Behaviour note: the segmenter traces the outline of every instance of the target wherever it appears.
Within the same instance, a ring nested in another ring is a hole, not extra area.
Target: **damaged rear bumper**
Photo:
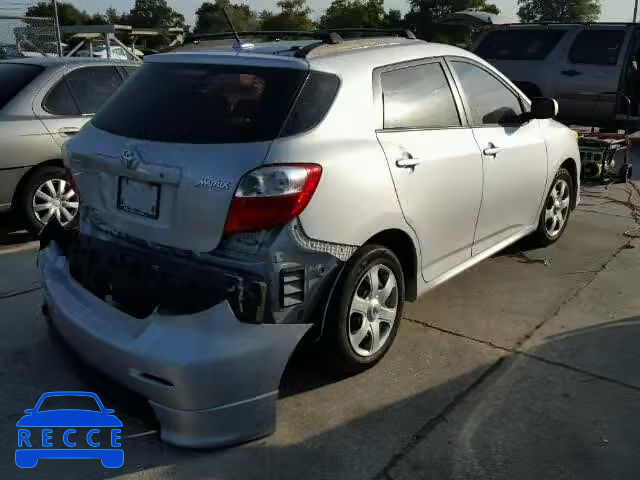
[[[53,326],[80,356],[112,378],[146,397],[149,401],[160,423],[162,439],[175,445],[195,448],[215,447],[242,442],[272,433],[275,427],[275,407],[280,379],[288,358],[310,325],[306,324],[256,324],[240,322],[227,298],[202,311],[184,313],[166,312],[156,309],[145,318],[136,318],[102,300],[78,283],[70,273],[69,262],[56,242],[52,242],[38,255],[44,294]]]

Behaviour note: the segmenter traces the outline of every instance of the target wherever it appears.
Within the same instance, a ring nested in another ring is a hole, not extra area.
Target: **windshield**
[[[37,76],[45,69],[41,66],[15,63],[0,63],[0,110],[15,96]]]
[[[92,120],[96,127],[121,136],[140,139],[185,143],[239,143],[272,140],[277,136],[286,118],[296,94],[306,75],[305,71],[280,68],[271,68],[244,66],[151,63],[143,66],[140,70]]]

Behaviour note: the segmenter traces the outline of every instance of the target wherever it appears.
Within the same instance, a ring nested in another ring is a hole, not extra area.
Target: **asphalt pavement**
[[[408,307],[395,346],[377,367],[352,378],[336,378],[328,374],[311,354],[297,354],[288,365],[281,386],[276,434],[268,438],[220,451],[193,451],[174,448],[160,442],[155,422],[144,402],[86,367],[64,348],[42,318],[34,249],[22,246],[28,237],[0,246],[0,370],[2,385],[0,401],[0,478],[243,479],[357,479],[398,480],[423,478],[444,479],[640,479],[640,349],[640,232],[637,221],[640,194],[629,185],[585,186],[582,205],[574,213],[564,237],[549,249],[533,249],[524,241],[473,268]],[[42,460],[34,470],[19,470],[13,463],[17,420],[48,390],[94,390],[123,422],[124,467],[116,470],[103,469],[96,460]]]

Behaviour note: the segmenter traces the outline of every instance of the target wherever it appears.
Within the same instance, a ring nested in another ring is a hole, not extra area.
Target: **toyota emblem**
[[[134,170],[138,167],[139,161],[137,155],[133,151],[129,150],[124,150],[121,155],[121,164],[126,168],[130,170]]]

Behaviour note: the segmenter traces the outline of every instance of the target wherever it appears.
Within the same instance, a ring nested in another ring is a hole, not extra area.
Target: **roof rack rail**
[[[408,29],[402,29],[366,28],[327,28],[322,31],[337,33],[344,37],[352,33],[369,34],[373,34],[370,36],[396,36],[411,39],[416,39],[415,33]]]
[[[351,36],[360,33],[360,37],[373,36],[396,36],[411,39],[416,39],[415,33],[408,29],[359,28],[327,28],[310,31],[246,31],[238,32],[238,37],[266,37],[275,39],[292,38],[302,38],[317,39],[323,43],[334,44],[342,43],[344,36]],[[192,43],[201,41],[226,39],[227,38],[235,39],[237,35],[233,32],[222,32],[218,33],[188,34],[184,43]]]
[[[254,31],[228,32],[196,34],[188,34],[185,40],[185,44],[189,43],[197,44],[201,41],[232,39],[236,40],[236,45],[241,48],[245,45],[249,46],[251,38],[260,37],[265,37],[276,41],[297,38],[314,39],[319,41],[300,47],[296,47],[295,57],[300,58],[304,58],[314,49],[322,45],[328,44],[335,45],[344,42],[344,37],[352,38],[358,34],[357,38],[361,38],[387,36],[392,36],[401,37],[409,39],[416,39],[415,34],[411,30],[405,29],[356,28],[330,28],[321,30],[305,31]],[[247,44],[237,44],[237,37],[242,41],[243,37],[248,39]]]
[[[237,32],[239,37],[266,37],[278,40],[285,38],[306,38],[319,40],[323,43],[334,44],[340,43],[344,40],[338,33],[331,31],[317,30],[319,31],[245,31]],[[185,43],[196,43],[201,41],[214,40],[219,40],[228,38],[235,39],[237,35],[233,32],[223,32],[219,33],[190,34],[185,38]]]

